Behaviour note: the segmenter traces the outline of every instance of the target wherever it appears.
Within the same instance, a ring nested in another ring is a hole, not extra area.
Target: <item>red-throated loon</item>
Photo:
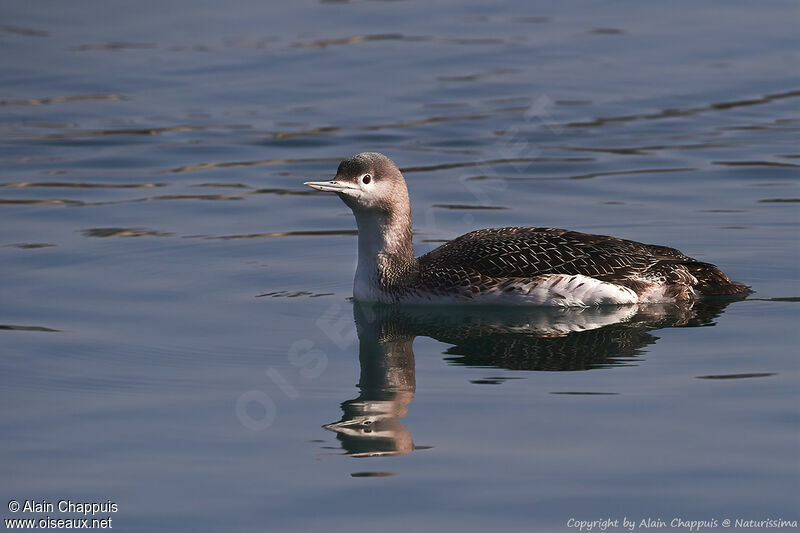
[[[714,265],[698,261],[674,249],[606,236],[581,233],[562,229],[517,227],[485,229],[467,233],[417,258],[413,256],[411,212],[407,187],[401,172],[390,159],[380,153],[362,153],[341,162],[333,181],[304,183],[317,190],[336,193],[355,214],[358,230],[358,261],[352,294],[359,301],[390,303],[464,303],[521,305],[580,306],[658,302],[691,302],[702,296],[745,294],[750,291],[746,285],[732,281]]]

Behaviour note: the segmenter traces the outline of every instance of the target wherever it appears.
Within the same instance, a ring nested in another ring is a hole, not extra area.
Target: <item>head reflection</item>
[[[360,396],[341,404],[343,415],[339,422],[328,424],[323,427],[336,432],[347,454],[353,456],[403,455],[413,451],[414,445],[410,433],[400,420],[406,415],[416,389],[413,346],[414,334],[401,331],[402,324],[395,319],[390,307],[373,306],[356,302],[354,306],[354,314],[359,340],[360,379],[358,385]]]
[[[659,339],[651,331],[669,327],[691,327],[711,325],[732,299],[697,302],[693,305],[651,305],[556,309],[548,308],[434,307],[354,303],[354,316],[359,339],[360,380],[358,397],[341,403],[343,415],[340,421],[322,426],[337,433],[345,454],[356,457],[403,455],[416,449],[411,434],[401,421],[408,411],[416,389],[413,344],[416,336],[427,336],[451,346],[444,352],[451,364],[520,370],[567,371],[629,365],[636,361],[644,348]]]

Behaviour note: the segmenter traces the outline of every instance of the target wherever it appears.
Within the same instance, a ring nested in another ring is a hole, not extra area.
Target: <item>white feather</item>
[[[547,275],[531,280],[505,284],[500,288],[489,288],[476,294],[458,293],[443,295],[427,292],[421,289],[402,298],[402,303],[438,303],[442,304],[455,303],[472,303],[482,305],[533,305],[567,307],[580,306],[584,307],[607,304],[630,304],[640,302],[639,298],[634,291],[626,287],[580,275]]]

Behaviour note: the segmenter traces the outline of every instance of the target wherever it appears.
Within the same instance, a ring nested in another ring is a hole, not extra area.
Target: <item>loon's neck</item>
[[[417,269],[417,262],[413,254],[411,214],[408,209],[388,212],[366,211],[354,211],[358,229],[358,262],[354,283],[354,297],[358,300],[387,302],[392,301],[386,293],[407,280]]]

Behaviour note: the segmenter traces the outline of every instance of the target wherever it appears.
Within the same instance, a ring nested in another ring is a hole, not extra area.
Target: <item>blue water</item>
[[[800,10],[796,2],[555,3],[451,1],[253,2],[38,2],[7,0],[0,7],[0,428],[0,498],[8,500],[116,502],[112,528],[123,531],[567,531],[569,519],[799,520],[800,444],[798,336],[800,57],[796,33]],[[362,151],[383,151],[404,170],[412,200],[417,254],[475,228],[517,225],[563,227],[671,246],[718,266],[756,291],[746,301],[720,302],[684,313],[671,309],[552,312],[537,310],[410,311],[363,308],[350,301],[356,242],[354,219],[341,201],[303,188],[302,181],[332,177],[339,160]],[[47,514],[3,511],[1,518],[44,518]]]

